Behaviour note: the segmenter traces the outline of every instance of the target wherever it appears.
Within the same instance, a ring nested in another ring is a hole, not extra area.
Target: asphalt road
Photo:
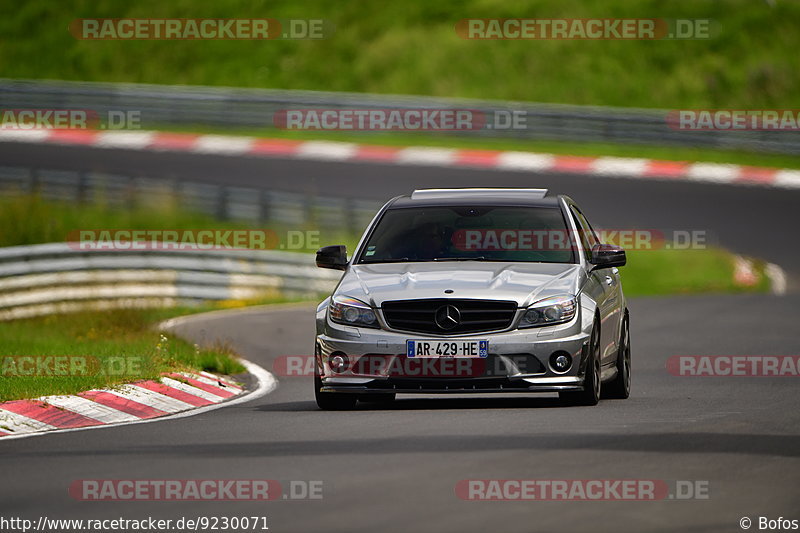
[[[551,395],[496,397],[402,397],[390,408],[361,407],[352,412],[321,412],[314,405],[310,378],[284,377],[275,391],[262,399],[179,420],[0,442],[0,467],[4,475],[0,515],[89,518],[265,515],[271,531],[685,531],[737,531],[741,516],[798,517],[800,442],[797,384],[794,378],[694,378],[673,376],[664,369],[667,357],[677,354],[749,355],[798,353],[794,328],[800,298],[754,295],[643,299],[631,301],[634,385],[630,400],[605,401],[596,407],[563,407]],[[259,503],[78,502],[67,494],[68,485],[78,479],[210,479],[302,480],[322,480],[324,499]],[[631,502],[464,502],[455,496],[455,484],[462,479],[657,479],[672,484],[678,479],[708,484],[708,499]],[[313,335],[313,309],[307,306],[202,317],[178,327],[179,333],[198,340],[227,339],[247,358],[270,370],[276,357],[309,353]],[[753,317],[770,316],[757,327]]]
[[[594,225],[610,229],[644,229],[670,232],[674,230],[705,232],[709,242],[737,252],[765,259],[779,265],[788,273],[790,290],[800,290],[800,254],[794,245],[793,234],[800,191],[750,186],[734,186],[680,181],[589,177],[577,174],[515,172],[490,170],[301,160],[288,158],[268,158],[109,149],[70,146],[0,143],[0,165],[72,170],[91,170],[129,175],[267,188],[313,194],[383,200],[424,187],[545,187],[556,193],[567,194],[577,201]]]
[[[800,294],[672,297],[631,301],[634,391],[628,401],[605,401],[595,407],[562,407],[554,396],[440,398],[404,397],[388,408],[362,407],[352,412],[320,412],[314,404],[310,378],[281,377],[277,390],[261,399],[178,420],[0,442],[0,517],[117,518],[265,515],[271,531],[696,531],[740,531],[739,518],[764,516],[800,519],[800,441],[797,382],[792,378],[692,378],[669,375],[664,366],[671,355],[797,355],[796,331]],[[716,233],[723,245],[775,261],[795,276],[800,270],[800,257],[789,236],[800,192],[756,188],[487,171],[165,154],[0,144],[2,165],[37,163],[48,168],[92,168],[189,179],[255,184],[284,189],[386,197],[420,186],[544,186],[573,196],[599,225],[656,228],[705,229]],[[68,495],[69,484],[79,479],[207,479],[212,478],[323,481],[323,500],[256,502],[79,502]],[[454,491],[457,482],[466,479],[650,479],[707,483],[709,498],[647,502],[475,502],[459,500]],[[307,354],[312,350],[313,314],[310,306],[199,317],[178,328],[182,334],[203,342],[226,338],[245,357],[269,370],[277,356]]]

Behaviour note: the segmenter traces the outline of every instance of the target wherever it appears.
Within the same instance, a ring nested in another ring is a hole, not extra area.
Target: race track
[[[353,412],[321,412],[314,404],[310,377],[280,377],[277,390],[261,399],[178,420],[0,442],[0,463],[5,481],[0,492],[0,515],[71,518],[239,516],[266,516],[271,531],[740,531],[740,517],[799,518],[800,418],[796,378],[706,378],[673,376],[664,367],[672,355],[798,355],[796,328],[800,296],[790,291],[789,295],[731,295],[632,299],[633,391],[630,400],[601,402],[597,407],[562,407],[554,396],[468,397],[402,397],[390,407],[361,406]],[[769,259],[787,269],[792,289],[800,272],[800,255],[788,237],[800,192],[744,187],[489,171],[149,153],[20,145],[0,144],[0,158],[8,165],[46,161],[48,168],[87,167],[112,171],[114,165],[149,175],[235,183],[268,184],[276,188],[385,198],[422,186],[541,186],[573,196],[598,225],[709,230],[727,247]],[[80,502],[68,495],[69,484],[80,479],[210,479],[322,480],[323,500],[249,502]],[[686,480],[708,484],[708,499],[650,501],[542,502],[471,502],[456,497],[455,484],[464,479],[627,479]],[[177,332],[201,343],[226,338],[246,358],[270,371],[279,356],[310,354],[313,337],[313,306],[291,306],[194,317],[178,327]]]

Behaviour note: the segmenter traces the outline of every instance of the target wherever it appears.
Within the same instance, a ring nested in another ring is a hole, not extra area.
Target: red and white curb
[[[141,381],[107,389],[90,390],[74,395],[46,396],[30,400],[19,400],[0,403],[0,441],[51,433],[100,428],[108,426],[150,422],[196,415],[211,410],[253,400],[272,391],[276,385],[274,377],[258,365],[242,360],[248,372],[256,378],[257,386],[249,392],[230,380],[207,372],[191,373],[165,373],[159,381]]]
[[[206,135],[141,131],[109,131],[40,129],[36,130],[0,130],[0,142],[46,143],[137,150],[185,152],[221,155],[265,157],[286,157],[330,161],[344,161],[492,169],[503,171],[551,172],[581,174],[595,176],[675,180],[722,184],[753,185],[793,189],[800,189],[800,170],[744,166],[729,164],[670,161],[635,158],[574,156],[512,151],[458,149],[426,147],[394,147],[330,141],[307,141],[219,135]]]
[[[734,272],[733,276],[735,285],[744,286],[753,286],[757,284],[759,277],[756,271],[754,263],[750,260],[738,255],[734,257]]]
[[[754,260],[738,255],[734,256],[734,265],[733,280],[734,284],[744,287],[751,287],[757,284],[759,280],[759,275]],[[784,295],[787,290],[787,279],[784,270],[776,264],[769,263],[764,266],[764,274],[769,281],[771,292],[776,295]]]

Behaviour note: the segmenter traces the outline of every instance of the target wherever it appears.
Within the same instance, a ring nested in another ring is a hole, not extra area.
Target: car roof
[[[448,206],[490,205],[495,206],[559,207],[559,196],[547,196],[548,189],[500,188],[461,188],[459,189],[424,189],[416,190],[410,195],[404,195],[393,199],[387,207],[391,209],[398,208]]]

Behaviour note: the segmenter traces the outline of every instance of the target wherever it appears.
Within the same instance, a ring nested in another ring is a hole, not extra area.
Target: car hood
[[[515,301],[520,308],[547,297],[566,294],[576,294],[582,269],[576,264],[535,263],[426,262],[422,263],[390,263],[370,265],[353,265],[346,271],[335,294],[356,298],[375,307],[381,307],[384,301],[427,298],[470,298]],[[451,289],[453,293],[445,294],[446,289]]]

